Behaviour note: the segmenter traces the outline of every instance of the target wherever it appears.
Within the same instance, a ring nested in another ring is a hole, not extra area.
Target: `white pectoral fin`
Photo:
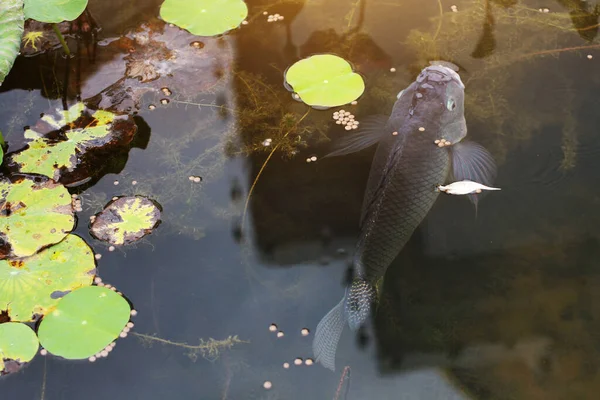
[[[475,190],[497,190],[497,188],[491,189],[486,189],[492,185],[496,177],[497,171],[496,164],[491,154],[482,146],[473,142],[466,141],[460,142],[450,147],[452,156],[452,174],[455,181],[470,181],[482,185],[480,188],[475,188]],[[477,210],[478,197],[482,194],[467,192],[469,198]]]

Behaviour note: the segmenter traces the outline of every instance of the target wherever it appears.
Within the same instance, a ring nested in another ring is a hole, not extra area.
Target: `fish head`
[[[465,87],[458,73],[447,65],[434,64],[423,69],[415,81],[403,92],[401,97],[410,102],[409,113],[412,124],[425,127],[429,127],[428,131],[432,133],[437,139],[444,139],[451,144],[455,144],[461,141],[467,134],[466,122],[464,116],[464,91]]]

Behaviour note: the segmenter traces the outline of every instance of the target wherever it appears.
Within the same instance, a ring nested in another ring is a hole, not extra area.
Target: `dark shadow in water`
[[[483,31],[474,51],[472,52],[471,56],[474,58],[484,58],[492,54],[496,47],[496,42],[493,31],[495,22],[492,14],[490,0],[486,0],[485,11],[485,19],[483,25]]]
[[[590,42],[594,40],[598,33],[598,24],[600,13],[600,4],[591,5],[590,2],[582,0],[557,0],[557,2],[568,10],[574,27],[582,38]]]

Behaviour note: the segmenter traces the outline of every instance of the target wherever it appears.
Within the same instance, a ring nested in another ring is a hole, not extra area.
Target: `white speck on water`
[[[269,12],[265,11],[264,10],[263,15],[268,15],[268,13]]]
[[[588,54],[587,57],[588,59],[592,59],[594,57],[590,54]]]
[[[301,335],[304,336],[308,336],[309,334],[309,330],[307,328],[303,328],[301,331]]]
[[[399,132],[396,131],[392,132],[393,137],[394,136],[397,136],[399,134],[397,133]]]
[[[306,160],[307,163],[310,163],[311,161],[310,157],[309,159],[308,157]]]
[[[277,331],[277,325],[275,324],[271,324],[269,327],[269,331],[273,332]]]
[[[116,249],[115,248],[114,246],[109,246],[108,251],[112,252]]]
[[[116,186],[117,185],[119,185],[119,181],[117,180],[116,180],[112,183]]]
[[[137,185],[137,181],[135,180],[134,180],[130,183],[133,185]]]
[[[297,358],[294,360],[294,364],[297,365],[302,365],[303,361],[302,358]]]
[[[351,105],[357,105],[358,103],[356,100],[354,101],[353,102],[352,100]]]
[[[328,83],[328,80],[326,80],[322,81],[326,84]]]
[[[280,338],[284,336],[284,332],[283,331],[280,331],[277,333],[277,337]]]
[[[101,254],[95,254],[95,256],[94,256],[96,260],[100,260],[102,256]]]
[[[248,21],[244,20],[243,22],[242,20],[242,25],[247,25],[248,23]]]
[[[312,159],[310,160],[314,162],[317,161],[317,157],[315,156],[313,156],[309,159]]]
[[[87,321],[85,320],[84,320],[80,323],[83,325],[87,325]]]
[[[45,349],[41,349],[40,351],[40,355],[44,356],[48,354],[48,351]]]
[[[289,369],[290,365],[290,364],[286,362],[283,364],[283,368],[288,369]]]
[[[390,72],[396,72],[396,68],[392,67],[391,69],[390,67]]]
[[[194,177],[194,183],[198,183],[201,182],[201,178],[199,177]]]
[[[272,383],[270,381],[266,381],[263,383],[263,387],[268,390],[272,388]]]
[[[204,13],[206,12],[206,9],[202,9],[201,12]]]
[[[309,358],[305,360],[305,365],[309,366],[313,364],[313,360]]]
[[[421,132],[425,131],[425,128],[424,127],[420,127],[417,129]]]

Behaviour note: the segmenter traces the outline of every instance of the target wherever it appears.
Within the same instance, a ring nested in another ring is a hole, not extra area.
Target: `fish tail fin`
[[[357,331],[367,320],[371,316],[373,304],[376,302],[377,296],[377,287],[363,279],[359,278],[355,278],[353,281],[348,294],[345,306],[349,326],[352,331]]]
[[[323,366],[335,372],[335,357],[338,343],[347,320],[345,310],[346,294],[339,303],[324,316],[318,324],[316,329],[315,336],[313,340],[313,352],[316,362],[320,362]]]

